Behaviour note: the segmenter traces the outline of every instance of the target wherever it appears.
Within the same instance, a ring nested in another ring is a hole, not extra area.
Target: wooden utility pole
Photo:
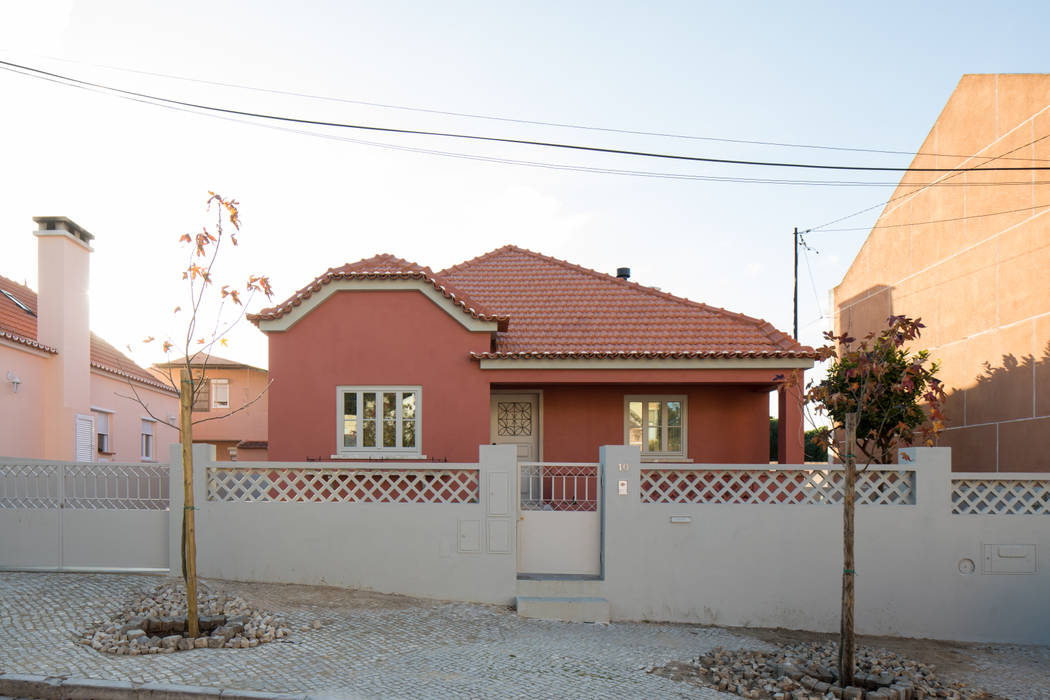
[[[798,338],[798,259],[799,233],[796,226],[794,232],[794,276],[793,299],[793,337],[797,342]]]
[[[184,489],[183,535],[184,547],[184,572],[186,591],[188,636],[195,639],[199,634],[199,620],[198,615],[195,534],[195,507],[193,487],[192,429],[193,383],[188,373],[182,372],[180,384],[180,420]]]
[[[847,413],[845,417],[845,432],[843,502],[843,556],[842,601],[839,658],[839,684],[844,688],[853,684],[855,664],[854,606],[855,598],[854,524],[856,481],[856,458],[855,453],[858,413]]]

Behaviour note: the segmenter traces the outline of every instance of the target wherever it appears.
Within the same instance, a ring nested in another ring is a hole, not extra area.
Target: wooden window
[[[421,387],[354,387],[342,386],[337,388],[339,437],[338,450],[339,455],[420,454],[419,433]]]
[[[686,397],[682,395],[668,395],[634,396],[625,396],[625,444],[639,446],[643,458],[655,459],[664,458],[684,458],[686,454]]]

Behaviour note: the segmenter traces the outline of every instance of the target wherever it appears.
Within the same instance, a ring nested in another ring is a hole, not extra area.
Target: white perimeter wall
[[[194,457],[198,571],[201,576],[226,579],[342,586],[442,599],[507,604],[514,600],[516,581],[514,522],[516,518],[516,459],[514,446],[479,446],[479,464],[447,464],[353,465],[370,469],[479,469],[480,485],[479,502],[459,504],[427,503],[320,503],[274,502],[250,503],[207,501],[206,473],[214,458],[214,446],[194,445]],[[181,474],[172,469],[171,513],[183,511]],[[179,571],[179,526],[173,517],[170,538],[172,570]],[[282,466],[317,469],[346,465],[328,463],[287,465],[263,463],[276,468]],[[221,465],[234,469],[246,463],[236,462]]]
[[[639,465],[637,448],[605,447],[605,579],[600,586],[601,594],[611,602],[613,619],[682,621],[734,626],[780,627],[830,632],[838,630],[842,573],[842,507],[825,505],[782,505],[646,504],[639,500],[639,467],[652,468],[660,465]],[[1050,518],[1046,515],[952,515],[949,448],[913,448],[900,468],[916,471],[917,505],[858,505],[856,521],[856,623],[858,633],[960,640],[1050,644]],[[984,545],[1035,545],[1036,558],[1034,574],[984,574]],[[1045,474],[955,474],[956,478],[1045,478]],[[963,558],[974,561],[975,573],[960,573],[959,564]],[[705,469],[740,469],[742,465],[689,465]],[[617,495],[620,480],[628,481],[628,496]],[[690,523],[671,524],[671,516],[690,516]]]

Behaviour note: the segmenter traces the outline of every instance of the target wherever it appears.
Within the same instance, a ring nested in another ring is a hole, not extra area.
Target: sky
[[[988,3],[576,2],[179,2],[0,0],[0,60],[130,91],[233,110],[388,128],[449,132],[688,156],[799,163],[907,167],[909,155],[790,147],[711,140],[756,141],[909,152],[918,149],[963,73],[1048,71],[1050,3]],[[143,364],[165,359],[145,338],[175,336],[184,328],[171,311],[187,297],[179,274],[188,262],[177,238],[214,222],[204,207],[210,189],[240,201],[243,224],[238,248],[224,250],[215,273],[219,282],[242,287],[249,274],[269,275],[279,303],[326,269],[384,252],[440,269],[510,243],[608,273],[630,266],[634,282],[767,320],[789,334],[792,326],[792,234],[870,208],[838,225],[859,231],[812,232],[799,262],[799,340],[816,346],[829,323],[829,290],[840,281],[899,177],[891,173],[854,173],[702,163],[289,124],[171,109],[0,70],[0,274],[37,287],[35,215],[68,216],[95,235],[90,295],[92,329]],[[221,355],[265,367],[266,337],[242,322]],[[715,181],[699,177],[883,183],[858,187]],[[269,305],[257,297],[249,310]]]

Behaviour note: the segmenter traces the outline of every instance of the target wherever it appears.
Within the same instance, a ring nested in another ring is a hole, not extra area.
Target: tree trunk
[[[197,600],[196,551],[195,542],[195,516],[193,480],[192,435],[192,409],[193,397],[192,382],[189,376],[184,373],[181,378],[180,387],[180,419],[184,490],[183,534],[184,544],[184,575],[186,588],[188,633],[191,638],[196,638],[199,634],[199,624]]]
[[[854,530],[856,471],[856,431],[858,416],[855,412],[845,416],[844,482],[843,487],[843,562],[842,595],[839,661],[839,675],[841,687],[853,685],[855,664],[854,603],[855,564],[854,557]]]

